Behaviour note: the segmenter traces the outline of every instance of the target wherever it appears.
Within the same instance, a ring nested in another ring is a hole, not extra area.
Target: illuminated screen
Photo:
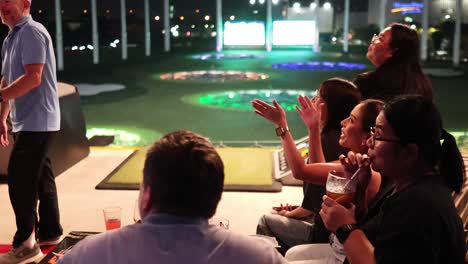
[[[282,21],[273,21],[273,45],[313,45],[315,40],[316,35],[315,32],[316,28],[315,21],[293,21],[286,20]]]
[[[263,22],[225,22],[224,29],[224,45],[231,46],[235,45],[240,46],[258,46],[265,45],[265,26]]]
[[[417,13],[421,13],[423,8],[424,8],[424,4],[419,2],[395,2],[393,3],[393,7],[391,10],[392,13],[399,13],[406,14]]]

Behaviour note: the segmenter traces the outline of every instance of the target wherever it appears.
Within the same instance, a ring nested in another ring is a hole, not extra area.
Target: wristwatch
[[[288,127],[278,127],[275,129],[276,135],[281,137],[285,135],[287,131],[288,133],[289,129]]]
[[[336,236],[341,244],[343,244],[349,236],[351,232],[359,228],[357,226],[356,224],[345,224],[337,229],[336,232]]]

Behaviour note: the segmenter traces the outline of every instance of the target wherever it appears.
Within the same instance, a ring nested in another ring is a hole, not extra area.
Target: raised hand
[[[309,98],[308,96],[304,96],[300,95],[298,98],[298,102],[300,106],[296,106],[296,109],[303,121],[306,126],[307,126],[309,130],[312,129],[319,128],[320,124],[322,110],[325,104],[323,103],[319,103],[317,97]]]
[[[271,105],[261,100],[257,99],[251,101],[251,104],[254,108],[255,113],[270,121],[271,122],[280,127],[286,127],[287,125],[286,115],[284,110],[283,109],[278,103],[276,100],[273,100],[273,105]]]

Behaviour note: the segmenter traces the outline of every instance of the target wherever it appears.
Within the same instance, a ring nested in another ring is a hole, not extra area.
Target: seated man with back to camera
[[[142,223],[128,226],[112,231],[89,237],[79,243],[66,255],[60,258],[59,263],[242,263],[286,263],[273,246],[262,240],[237,234],[213,225],[209,225],[208,221],[215,213],[223,191],[224,179],[224,165],[216,150],[206,138],[189,131],[177,131],[165,135],[150,148],[147,154],[144,166],[143,177],[138,200]]]

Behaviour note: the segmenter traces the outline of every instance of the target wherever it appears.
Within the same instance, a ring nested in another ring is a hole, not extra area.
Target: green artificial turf
[[[281,191],[281,185],[272,179],[272,170],[273,166],[272,162],[272,150],[260,148],[218,148],[217,150],[224,164],[225,178],[225,190],[248,191]],[[146,156],[147,148],[143,148],[136,151],[97,186],[98,189],[137,189],[142,179],[142,174],[144,162]]]

